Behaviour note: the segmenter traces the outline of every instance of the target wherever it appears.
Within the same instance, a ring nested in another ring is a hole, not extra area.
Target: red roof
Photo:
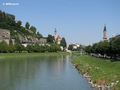
[[[61,39],[61,38],[58,34],[57,39]]]

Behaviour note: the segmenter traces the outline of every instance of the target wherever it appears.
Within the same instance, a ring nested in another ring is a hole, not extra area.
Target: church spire
[[[103,39],[106,40],[107,40],[107,36],[106,33],[107,35],[106,23],[104,26],[103,35]]]
[[[105,23],[103,32],[108,30],[106,30],[106,25]]]
[[[56,27],[54,32],[56,33],[57,32],[56,29]]]

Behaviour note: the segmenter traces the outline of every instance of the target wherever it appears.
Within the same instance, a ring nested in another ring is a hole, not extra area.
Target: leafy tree
[[[44,45],[44,52],[48,52],[49,50],[49,46],[48,45]]]
[[[3,22],[0,22],[0,28],[7,29],[8,27],[7,23]]]
[[[67,45],[65,38],[63,37],[61,41],[60,46],[63,46],[64,49]]]
[[[33,26],[31,26],[30,29],[35,35],[36,33],[36,28]]]
[[[49,47],[49,50],[47,51],[52,52],[54,51],[54,48],[51,44]]]
[[[25,26],[27,30],[28,28],[29,30],[30,25],[29,22],[26,22]]]
[[[25,47],[19,43],[15,45],[17,51],[21,52],[25,50]]]
[[[73,50],[73,45],[69,45],[68,49],[71,50]]]
[[[92,53],[97,53],[96,50],[98,43],[94,43],[92,47]]]
[[[31,53],[29,52],[34,52],[34,46],[32,45],[27,45],[27,47],[26,47],[28,52]]]
[[[12,53],[16,51],[15,45],[13,45],[13,43],[11,39],[10,38],[9,45],[9,52]]]
[[[110,45],[108,41],[106,39],[105,42],[104,40],[102,44],[103,52],[104,54],[108,54],[109,53]]]
[[[20,28],[22,24],[21,20],[20,22],[19,20],[16,24],[16,26]]]
[[[16,51],[16,49],[14,45],[13,44],[12,40],[10,38],[9,47],[9,52],[12,53]]]
[[[47,38],[47,42],[49,43],[53,43],[54,41],[54,36],[53,36],[49,34]]]
[[[36,43],[34,47],[34,52],[40,52],[40,48],[39,44]]]
[[[43,37],[42,34],[41,35],[38,31],[37,34],[37,38],[39,39]]]
[[[60,47],[61,46],[55,43],[52,44],[52,45],[54,48],[53,52],[54,50],[54,52],[61,51]]]
[[[92,51],[92,47],[93,46],[89,45],[85,48],[85,53],[86,51],[89,55]]]
[[[18,21],[17,24],[18,28],[19,27],[22,25],[22,21]]]
[[[0,22],[3,22],[3,16],[2,18],[3,14],[1,10],[0,11]]]
[[[12,25],[10,24],[14,22],[14,17],[15,19],[14,15],[13,15],[6,13],[6,22],[8,25]]]
[[[109,54],[109,52],[110,46],[108,41],[106,39],[105,41],[101,41],[98,43],[97,44],[96,49],[96,53],[98,53],[103,54],[101,55]]]
[[[3,53],[7,53],[9,49],[9,45],[4,41],[0,42],[0,52]]]
[[[120,55],[120,37],[115,37],[117,38],[113,38],[110,42],[111,48],[111,52],[114,56],[115,58],[117,53],[118,54]]]
[[[15,16],[11,14],[10,15],[13,21],[15,21]]]
[[[10,53],[14,53],[16,50],[15,46],[11,44],[9,46],[9,51]]]

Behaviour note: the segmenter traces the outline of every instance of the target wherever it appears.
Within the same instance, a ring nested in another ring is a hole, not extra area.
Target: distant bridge
[[[69,54],[80,53],[80,51],[75,51],[67,50],[65,51],[71,53]]]

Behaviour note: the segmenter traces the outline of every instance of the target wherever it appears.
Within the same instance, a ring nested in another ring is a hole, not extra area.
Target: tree
[[[62,47],[65,48],[67,46],[65,38],[63,37],[61,41],[60,46],[64,46]]]
[[[2,18],[3,14],[1,10],[0,11],[0,22],[3,22],[3,16]]]
[[[103,54],[108,54],[109,53],[110,45],[108,41],[106,39],[104,42],[103,40],[102,46],[103,50]]]
[[[40,52],[40,48],[39,44],[36,43],[34,47],[34,52]]]
[[[43,37],[42,34],[41,35],[38,31],[37,34],[37,36],[38,40]]]
[[[53,43],[54,41],[54,36],[53,36],[49,34],[48,33],[47,42],[49,43]]]
[[[10,15],[13,21],[15,21],[15,16],[11,14],[12,15]]]
[[[27,45],[27,47],[26,47],[28,52],[31,53],[29,52],[34,52],[34,46],[32,45]]]
[[[5,19],[3,20],[7,20],[5,22],[9,25],[10,25],[14,22],[15,16],[11,14],[6,13],[5,15]]]
[[[10,44],[9,47],[9,52],[12,53],[16,51],[16,49],[14,45]]]
[[[10,38],[9,45],[9,52],[12,53],[16,51],[16,49],[14,45],[13,44],[12,40]]]
[[[36,33],[36,28],[33,26],[31,26],[30,29],[35,35]]]
[[[54,52],[61,51],[60,45],[53,43],[54,48]]]
[[[49,50],[49,46],[48,45],[44,45],[44,52],[48,52]]]
[[[30,25],[29,22],[26,22],[25,26],[27,30],[28,28],[29,30]]]
[[[0,42],[0,52],[3,53],[7,53],[9,49],[9,45],[4,41]]]
[[[89,45],[85,48],[85,53],[86,51],[89,55],[92,51],[92,47],[93,46]]]
[[[19,43],[15,45],[17,51],[21,52],[25,50],[25,47]]]
[[[92,46],[92,53],[97,53],[96,50],[98,43],[94,43]]]
[[[20,27],[22,23],[21,21],[18,21],[16,24],[17,27]]]
[[[73,50],[73,45],[69,45],[68,49],[71,50]]]
[[[120,37],[115,37],[117,38],[113,38],[110,42],[111,48],[111,52],[114,56],[115,58],[117,53],[118,54],[120,55]]]
[[[101,41],[97,43],[96,49],[95,53],[98,53],[104,55],[106,54],[109,55],[110,49],[110,45],[108,41],[106,39],[105,41]]]

